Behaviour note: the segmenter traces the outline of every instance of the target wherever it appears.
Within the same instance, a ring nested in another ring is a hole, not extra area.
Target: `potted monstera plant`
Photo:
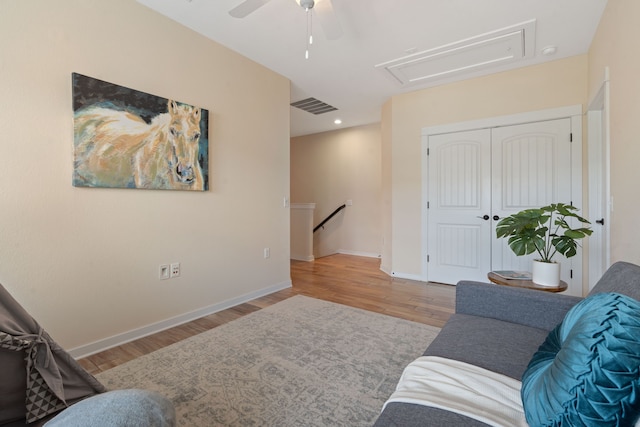
[[[537,252],[540,258],[534,260],[532,270],[532,279],[534,283],[549,286],[558,286],[560,281],[560,264],[552,259],[558,252],[568,258],[576,256],[578,245],[577,241],[592,234],[592,230],[587,226],[590,222],[576,213],[577,208],[563,203],[556,203],[539,208],[524,210],[501,219],[496,226],[496,233],[498,238],[508,238],[508,245],[517,256],[523,256]],[[571,217],[579,223],[580,228],[571,228],[568,222]]]

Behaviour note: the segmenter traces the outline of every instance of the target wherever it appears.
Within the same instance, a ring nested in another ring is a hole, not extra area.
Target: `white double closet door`
[[[572,203],[571,168],[572,163],[571,118],[429,136],[428,141],[427,273],[429,281],[454,284],[461,280],[487,281],[487,272],[494,270],[516,270],[531,271],[531,260],[538,257],[535,253],[526,257],[516,257],[508,246],[507,239],[496,239],[495,228],[501,218],[524,209],[540,207],[555,202]],[[570,283],[571,261],[559,255],[562,279]]]

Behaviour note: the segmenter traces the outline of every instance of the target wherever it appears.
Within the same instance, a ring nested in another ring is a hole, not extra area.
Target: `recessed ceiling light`
[[[338,118],[339,119],[335,119],[334,122],[334,124],[338,125],[342,124],[342,120]]]
[[[555,46],[547,46],[541,50],[541,53],[546,56],[551,56],[557,53],[557,47]]]

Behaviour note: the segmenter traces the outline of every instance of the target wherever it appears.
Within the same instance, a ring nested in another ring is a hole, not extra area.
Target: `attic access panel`
[[[535,42],[535,19],[524,23],[487,33],[457,42],[407,56],[375,66],[387,72],[397,81],[403,85],[419,84],[468,72],[478,71],[504,64],[531,58],[534,56]]]

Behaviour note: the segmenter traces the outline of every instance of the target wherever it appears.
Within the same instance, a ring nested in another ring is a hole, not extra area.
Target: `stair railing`
[[[318,229],[323,228],[324,225],[339,212],[343,209],[346,208],[346,204],[342,205],[336,209],[328,216],[318,225],[313,229],[314,234]]]

